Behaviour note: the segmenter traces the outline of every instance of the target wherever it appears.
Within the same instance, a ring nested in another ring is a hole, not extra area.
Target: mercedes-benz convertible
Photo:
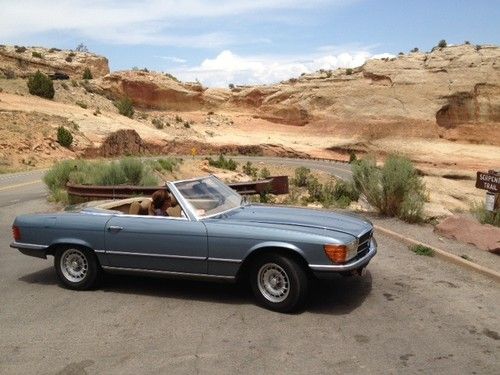
[[[56,272],[61,283],[67,288],[82,290],[96,287],[104,272],[133,273],[228,281],[248,280],[258,302],[265,307],[279,312],[289,312],[302,306],[305,302],[311,280],[327,278],[336,273],[360,275],[378,249],[373,234],[373,225],[367,220],[353,215],[304,208],[251,204],[215,176],[197,178],[167,183],[162,189],[168,197],[169,206],[162,216],[155,215],[150,198],[140,197],[94,203],[72,212],[22,215],[16,218],[13,225],[14,242],[10,245],[24,254],[42,258],[52,255]]]

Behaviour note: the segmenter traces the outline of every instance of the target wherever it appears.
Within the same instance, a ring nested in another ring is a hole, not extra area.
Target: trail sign
[[[496,193],[500,193],[500,175],[495,173],[491,173],[477,172],[476,188],[487,190]]]

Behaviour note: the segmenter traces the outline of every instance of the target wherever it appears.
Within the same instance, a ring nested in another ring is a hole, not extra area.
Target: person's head
[[[168,192],[165,190],[158,190],[153,193],[152,198],[152,202],[153,206],[155,209],[159,209],[169,205],[170,201],[170,197]]]

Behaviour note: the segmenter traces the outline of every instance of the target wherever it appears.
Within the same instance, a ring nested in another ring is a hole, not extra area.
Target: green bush
[[[293,184],[299,187],[304,187],[307,185],[307,181],[310,174],[310,169],[309,169],[305,167],[300,167],[295,169],[295,177],[296,178],[292,179],[292,184]]]
[[[377,168],[375,160],[371,158],[364,159],[354,163],[352,167],[355,186],[358,192],[365,195],[369,203],[378,209],[381,214],[388,216],[396,216],[408,222],[417,222],[422,221],[423,207],[426,196],[425,190],[425,186],[409,159],[395,155],[390,155],[381,169]]]
[[[15,46],[15,52],[18,53],[23,53],[27,51],[27,48],[23,46]]]
[[[134,113],[133,103],[131,99],[129,98],[124,98],[114,102],[114,103],[120,114],[130,118],[132,118]]]
[[[440,48],[444,48],[447,47],[447,43],[446,40],[442,39],[444,40],[440,40],[438,44],[439,49]]]
[[[480,223],[493,225],[500,228],[500,212],[495,212],[489,211],[485,209],[484,204],[477,202],[472,205],[471,211],[476,218],[477,218]]]
[[[208,158],[209,165],[214,167],[233,171],[236,170],[238,164],[232,159],[226,159],[222,154],[216,159]]]
[[[82,78],[82,79],[87,80],[93,79],[93,76],[91,72],[90,68],[86,67],[83,73]]]
[[[68,56],[65,58],[65,61],[71,63],[73,61],[72,57]]]
[[[271,175],[270,171],[265,167],[263,168],[262,168],[259,174],[260,178],[263,179],[268,179]]]
[[[57,130],[57,140],[60,145],[64,147],[69,148],[71,145],[73,141],[73,137],[70,131],[65,128],[66,127],[60,126]]]
[[[164,124],[162,120],[158,118],[153,118],[151,121],[154,126],[158,129],[162,129],[164,128]]]
[[[356,161],[357,159],[356,153],[353,151],[349,151],[349,162],[350,164]]]
[[[346,71],[346,75],[352,75],[353,73],[353,69],[351,68],[347,68]]]
[[[30,94],[50,99],[54,97],[55,92],[52,80],[47,76],[39,71],[37,71],[34,75],[30,76],[27,83]]]
[[[248,160],[244,166],[243,164],[242,170],[243,172],[254,179],[256,179],[258,174],[258,168],[254,167],[252,163],[249,161]]]
[[[419,51],[419,49],[420,48],[416,47],[414,48],[409,52],[415,53]]]
[[[126,177],[127,181],[134,185],[139,185],[143,177],[144,168],[143,164],[141,160],[134,158],[128,157],[123,159],[118,163],[120,163],[120,167],[123,171]]]
[[[32,53],[32,57],[37,58],[38,58],[42,59],[43,57],[41,53],[35,51],[33,52]]]

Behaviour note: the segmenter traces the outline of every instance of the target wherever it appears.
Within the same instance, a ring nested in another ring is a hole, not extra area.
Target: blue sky
[[[134,1],[128,0],[19,1],[0,0],[0,8],[3,15],[0,25],[0,44],[37,45],[72,49],[82,41],[93,52],[107,56],[112,70],[129,69],[134,66],[172,73],[185,80],[198,79],[208,86],[224,86],[230,83],[270,83],[322,68],[352,67],[361,64],[368,58],[406,52],[416,46],[425,51],[430,50],[442,38],[455,45],[467,40],[475,44],[499,44],[500,28],[500,0],[459,1],[437,0],[431,1],[335,0],[220,0],[216,1],[188,0],[181,1],[163,0]]]

